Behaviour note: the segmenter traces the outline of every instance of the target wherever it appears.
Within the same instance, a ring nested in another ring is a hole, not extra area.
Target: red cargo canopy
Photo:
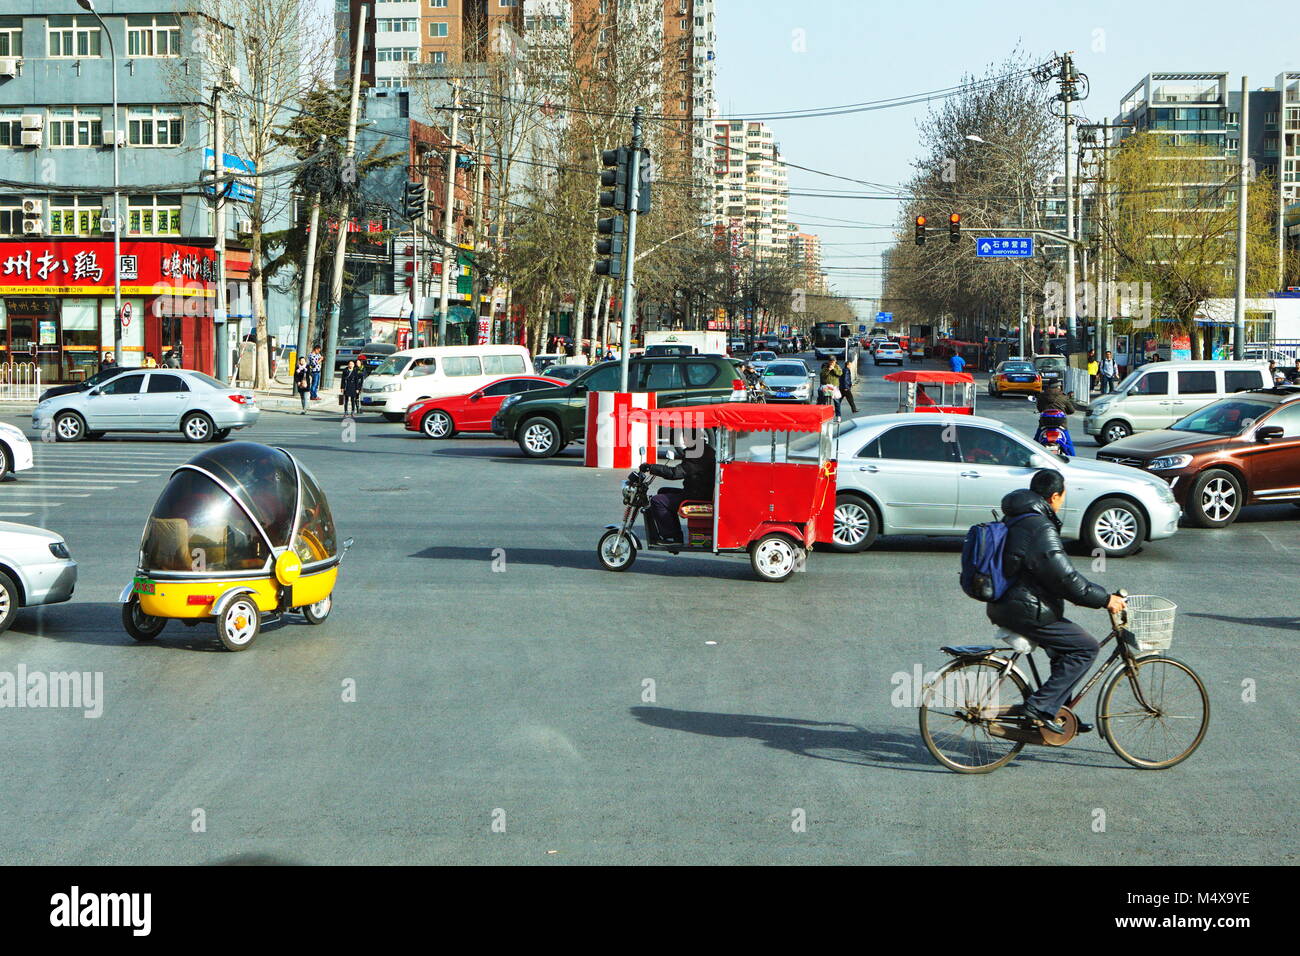
[[[927,384],[956,383],[973,383],[974,379],[970,374],[946,371],[935,371],[903,370],[890,373],[883,377],[885,381]]]
[[[655,409],[633,409],[628,414],[629,423],[648,423],[654,426],[697,428],[710,428],[721,427],[729,430],[750,432],[777,431],[818,432],[824,423],[832,417],[833,409],[828,405],[779,405],[759,403],[727,403],[708,405],[693,405]]]

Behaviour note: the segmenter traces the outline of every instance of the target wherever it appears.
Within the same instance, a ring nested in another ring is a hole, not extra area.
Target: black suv
[[[586,421],[587,396],[589,392],[618,391],[620,384],[620,362],[607,362],[596,366],[566,386],[536,390],[509,396],[492,421],[492,430],[497,436],[514,438],[525,456],[548,459],[573,441],[583,439]],[[656,393],[656,406],[660,408],[724,402],[744,394],[744,385],[731,360],[724,357],[695,355],[691,356],[633,358],[629,364],[629,391]]]

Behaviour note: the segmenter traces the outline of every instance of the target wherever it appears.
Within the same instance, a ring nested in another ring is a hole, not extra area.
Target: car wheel
[[[1128,424],[1119,420],[1114,420],[1104,424],[1097,437],[1099,444],[1103,445],[1118,441],[1129,436],[1133,433]]]
[[[1115,497],[1108,497],[1095,502],[1088,510],[1084,519],[1081,536],[1088,547],[1094,551],[1100,550],[1106,557],[1126,557],[1135,553],[1140,549],[1147,537],[1147,521],[1140,508],[1126,499]]]
[[[760,538],[750,546],[751,565],[756,574],[765,581],[774,582],[784,581],[795,571],[802,556],[802,550],[788,535],[781,533],[770,533]]]
[[[831,546],[833,550],[844,553],[856,553],[869,549],[879,534],[879,522],[873,507],[857,495],[841,493],[836,497],[833,531]]]
[[[0,634],[8,630],[21,605],[21,598],[19,588],[13,579],[6,573],[0,571]]]
[[[214,437],[214,440],[218,441],[222,441],[229,437],[232,431],[232,428],[224,428],[216,430]]]
[[[400,422],[404,418],[403,414],[395,413],[383,412],[382,415],[384,419],[390,422]]]
[[[1195,478],[1188,499],[1188,516],[1191,523],[1204,528],[1222,528],[1232,523],[1240,512],[1244,495],[1240,481],[1230,472],[1223,469],[1208,469]]]
[[[308,624],[318,625],[324,622],[332,610],[332,594],[311,605],[304,606],[300,609],[303,617]]]
[[[535,417],[524,422],[520,427],[518,434],[518,445],[526,456],[534,458],[548,458],[556,455],[562,446],[559,428],[552,420],[541,417]]]
[[[202,413],[192,413],[183,419],[181,425],[181,432],[187,441],[194,443],[206,442],[212,439],[215,429],[212,419]]]
[[[57,441],[68,442],[74,442],[82,440],[86,434],[85,420],[75,412],[66,412],[58,415],[54,421],[54,429]]]
[[[624,571],[631,567],[636,557],[636,548],[631,536],[625,534],[619,529],[609,529],[599,539],[597,550],[598,557],[604,569],[615,572]]]
[[[243,651],[253,644],[260,632],[260,612],[249,598],[241,597],[232,601],[225,609],[217,623],[218,636],[227,650],[234,651]]]
[[[13,469],[13,458],[6,445],[0,442],[0,479],[5,478]]]
[[[440,410],[434,410],[425,415],[421,423],[421,430],[426,437],[433,439],[442,439],[454,437],[456,431],[452,418],[445,412]]]
[[[168,619],[147,614],[141,608],[138,596],[132,594],[127,603],[122,606],[122,621],[124,628],[133,639],[140,642],[151,642],[162,632],[166,625]]]

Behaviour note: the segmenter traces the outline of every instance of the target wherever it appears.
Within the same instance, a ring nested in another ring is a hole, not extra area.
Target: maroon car
[[[1194,525],[1221,529],[1236,520],[1243,506],[1288,501],[1300,506],[1300,386],[1283,386],[1242,392],[1199,409],[1165,429],[1139,433],[1107,445],[1097,454],[1097,459],[1142,468],[1168,481],[1185,515]]]

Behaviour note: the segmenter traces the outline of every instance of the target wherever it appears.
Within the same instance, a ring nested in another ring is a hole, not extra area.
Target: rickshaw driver
[[[676,514],[678,507],[683,500],[713,501],[716,464],[714,449],[708,440],[708,432],[698,431],[695,441],[687,447],[689,453],[682,456],[680,464],[670,465],[642,463],[638,470],[660,477],[683,482],[683,488],[663,488],[650,498],[650,511],[661,542],[667,544],[681,544],[683,540],[680,522]]]

